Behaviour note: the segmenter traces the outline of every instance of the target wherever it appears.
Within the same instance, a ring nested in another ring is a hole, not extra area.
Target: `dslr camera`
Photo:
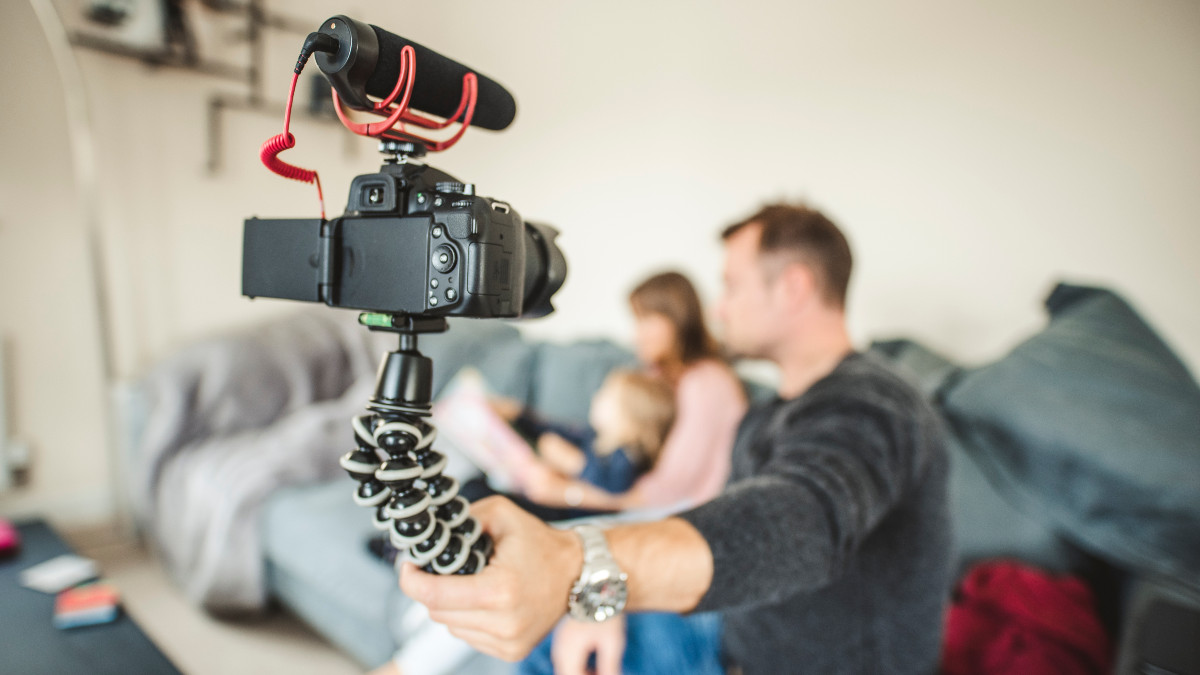
[[[324,303],[330,306],[393,314],[490,318],[537,317],[552,313],[551,297],[565,281],[566,261],[556,242],[557,232],[553,227],[527,222],[507,203],[475,194],[475,186],[427,165],[409,161],[410,154],[398,154],[405,159],[386,162],[377,173],[359,175],[352,182],[344,215],[330,219],[246,219],[244,229],[243,294],[252,297],[270,297]],[[384,150],[415,151],[402,142],[383,141]]]

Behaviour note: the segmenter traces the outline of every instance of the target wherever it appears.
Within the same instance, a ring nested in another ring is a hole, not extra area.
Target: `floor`
[[[158,563],[146,550],[132,542],[113,543],[114,538],[84,533],[66,537],[80,553],[97,560],[104,576],[121,590],[125,609],[177,667],[187,675],[286,673],[290,675],[346,675],[363,673],[363,669],[326,642],[298,619],[283,611],[277,611],[263,619],[241,622],[216,620],[189,604]]]

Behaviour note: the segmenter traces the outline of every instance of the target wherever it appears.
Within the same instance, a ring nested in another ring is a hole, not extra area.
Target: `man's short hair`
[[[821,212],[804,204],[779,203],[766,206],[750,217],[727,227],[721,234],[723,242],[747,226],[756,225],[761,226],[760,256],[778,257],[788,262],[799,261],[814,271],[819,288],[825,300],[835,307],[844,308],[852,267],[852,256],[849,244],[841,230]]]

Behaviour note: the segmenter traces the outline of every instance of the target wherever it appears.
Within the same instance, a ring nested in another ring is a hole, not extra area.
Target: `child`
[[[589,414],[591,430],[577,431],[542,423],[523,414],[513,424],[528,436],[536,438],[536,448],[543,462],[563,475],[581,480],[613,494],[626,492],[639,477],[653,466],[674,420],[674,395],[669,385],[660,379],[633,370],[617,370],[609,375],[592,399]]]

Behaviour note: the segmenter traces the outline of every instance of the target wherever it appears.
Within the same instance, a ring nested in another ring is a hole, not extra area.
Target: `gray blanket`
[[[262,609],[266,601],[258,520],[259,506],[278,487],[328,479],[338,474],[337,457],[351,447],[350,417],[360,413],[372,391],[374,367],[389,341],[359,327],[350,313],[311,309],[242,333],[209,339],[180,350],[154,368],[143,380],[141,390],[150,414],[131,463],[134,507],[140,523],[157,546],[164,563],[191,600],[216,614],[242,614]]]

